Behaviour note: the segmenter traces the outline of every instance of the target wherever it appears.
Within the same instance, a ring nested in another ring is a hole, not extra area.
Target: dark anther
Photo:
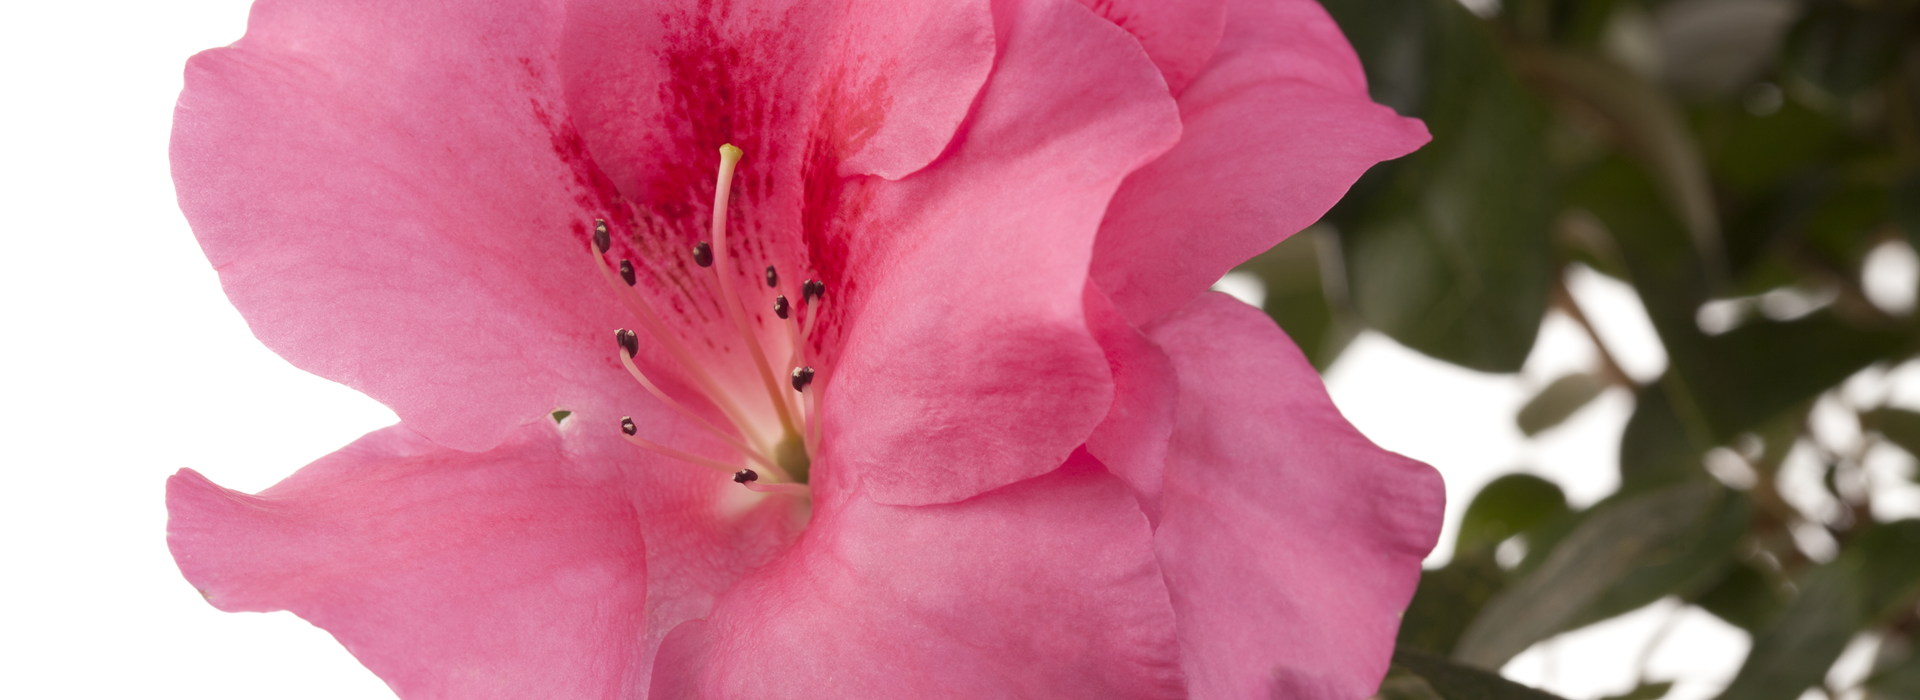
[[[810,367],[798,367],[793,370],[791,374],[792,387],[797,391],[803,391],[810,383],[814,377],[815,371]]]
[[[610,234],[605,221],[601,219],[596,219],[593,236],[593,243],[599,252],[604,254],[610,249]]]
[[[775,301],[774,306],[774,310],[777,316],[781,319],[787,319],[790,314],[790,308],[789,303],[784,295],[777,295]]]
[[[625,435],[632,436],[637,433],[637,427],[630,417],[623,416],[621,423],[621,430]]]
[[[757,481],[758,475],[754,470],[748,469],[743,469],[733,474],[733,482],[743,484],[750,482]]]
[[[701,241],[694,246],[693,255],[695,262],[701,267],[710,267],[713,262],[713,254],[709,242]]]
[[[635,272],[632,265],[629,260],[623,259],[620,263],[620,275],[624,282],[630,286],[634,286],[636,282]]]
[[[824,296],[824,283],[817,280],[807,280],[802,286],[803,303],[811,304],[813,298],[819,298]]]
[[[770,265],[766,268],[765,277],[766,281],[769,288],[777,287],[778,281],[778,275],[774,266]]]
[[[636,333],[628,329],[623,328],[616,331],[616,340],[620,348],[630,357],[637,356],[638,346],[638,339]]]

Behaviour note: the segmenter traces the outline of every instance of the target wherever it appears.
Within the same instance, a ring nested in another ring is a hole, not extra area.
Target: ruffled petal
[[[1082,4],[1130,33],[1138,40],[1160,70],[1172,94],[1179,95],[1212,56],[1222,36],[1226,17],[1227,0],[1080,0]]]
[[[1387,667],[1400,617],[1418,582],[1421,560],[1438,539],[1444,498],[1441,480],[1433,468],[1375,447],[1338,414],[1310,363],[1264,313],[1221,294],[1210,292],[1147,330],[1171,358],[1181,381],[1177,425],[1172,437],[1155,545],[1173,597],[1185,671],[1195,698],[1288,698],[1298,700],[1349,700],[1373,695]]]
[[[1055,469],[1108,412],[1112,381],[1101,349],[1089,334],[1081,302],[1087,266],[1101,214],[1121,177],[1173,144],[1178,128],[1174,107],[1153,67],[1131,36],[1066,0],[1010,0],[996,7],[996,35],[1003,44],[997,65],[955,147],[929,168],[874,192],[859,229],[874,234],[849,262],[866,292],[853,294],[843,355],[824,379],[825,457],[843,486],[859,481],[881,503],[920,504],[954,501]]]
[[[1370,101],[1360,64],[1334,22],[1313,0],[1232,0],[1225,34],[1211,62],[1178,98],[1185,131],[1178,146],[1127,179],[1115,197],[1095,249],[1092,274],[1127,319],[1138,325],[1179,307],[1232,268],[1319,219],[1373,163],[1407,154],[1429,139],[1423,124]]]
[[[1179,390],[1178,380],[1171,363],[1162,350],[1121,317],[1097,285],[1090,282],[1086,285],[1085,302],[1089,326],[1104,349],[1115,386],[1115,396],[1106,416],[1087,439],[1086,449],[1133,489],[1147,517],[1157,525],[1161,485]]]
[[[821,512],[794,552],[729,592],[707,621],[690,622],[672,634],[658,658],[677,667],[655,671],[660,698],[955,698],[1024,698],[1073,699],[1184,698],[1171,610],[1159,568],[1154,566],[1150,531],[1126,487],[1082,453],[1060,471],[954,504],[890,507],[858,496]]]
[[[624,387],[608,333],[624,323],[586,253],[586,236],[593,219],[619,208],[614,192],[582,149],[566,116],[552,56],[561,14],[554,3],[530,0],[452,5],[351,0],[263,0],[255,5],[246,37],[230,47],[203,52],[189,63],[170,148],[180,204],[229,295],[261,341],[297,366],[361,390],[395,410],[412,429],[444,445],[474,451],[488,449],[518,426],[556,408],[577,408],[607,398],[609,385]]]
[[[551,424],[525,427],[488,454],[463,453],[441,447],[400,426],[376,431],[254,497],[221,488],[192,470],[182,470],[168,480],[168,543],[184,575],[216,607],[230,611],[289,610],[330,632],[403,698],[627,698],[644,685],[645,557],[640,524],[619,468],[571,455]]]

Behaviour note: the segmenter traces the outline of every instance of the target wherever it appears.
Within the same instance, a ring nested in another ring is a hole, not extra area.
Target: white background
[[[185,59],[195,51],[232,42],[244,31],[246,1],[10,3],[0,24],[0,251],[0,411],[0,475],[0,595],[0,695],[24,698],[383,698],[391,693],[325,634],[288,614],[225,614],[212,609],[178,574],[165,547],[164,478],[189,466],[232,488],[255,491],[361,434],[395,420],[388,410],[350,390],[298,371],[263,348],[228,304],[173,201],[166,152],[171,108]],[[1482,375],[1425,359],[1375,334],[1361,337],[1328,376],[1335,399],[1361,429],[1382,445],[1437,465],[1448,478],[1449,539],[1460,509],[1479,486],[1505,470],[1526,469],[1557,479],[1580,505],[1611,491],[1618,434],[1632,401],[1618,389],[1538,441],[1522,440],[1510,418],[1529,393],[1564,370],[1585,368],[1593,349],[1568,320],[1551,318],[1525,374],[1506,378]],[[1709,697],[1745,652],[1745,636],[1706,615],[1666,603],[1538,647],[1508,666],[1508,674],[1582,699],[1627,689],[1639,674],[1684,681],[1674,697]],[[1575,291],[1632,372],[1657,372],[1664,361],[1630,292],[1593,274],[1575,278]],[[1639,649],[1663,627],[1667,636],[1643,670]]]

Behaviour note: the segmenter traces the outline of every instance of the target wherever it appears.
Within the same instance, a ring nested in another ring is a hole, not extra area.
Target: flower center
[[[790,302],[775,266],[767,265],[764,277],[768,287],[777,293],[772,308],[784,329],[789,351],[784,358],[770,358],[733,285],[733,264],[727,243],[727,212],[734,172],[743,152],[730,144],[722,146],[709,241],[698,242],[691,251],[695,264],[711,271],[721,307],[747,351],[764,394],[756,390],[736,397],[715,380],[713,369],[694,355],[635,288],[637,280],[631,260],[619,260],[617,276],[606,257],[612,240],[605,220],[596,220],[591,248],[599,270],[641,327],[693,383],[694,391],[726,417],[728,426],[715,425],[661,390],[634,362],[639,349],[639,333],[623,328],[615,333],[623,366],[651,395],[733,449],[740,457],[767,471],[766,478],[752,466],[723,462],[669,447],[639,436],[639,428],[629,416],[621,419],[621,431],[630,443],[665,456],[732,475],[734,481],[753,491],[807,495],[810,466],[820,440],[814,369],[807,349],[815,324],[825,307],[825,286],[817,280],[800,283],[797,306]],[[778,426],[770,430],[749,420],[748,407],[770,405]]]

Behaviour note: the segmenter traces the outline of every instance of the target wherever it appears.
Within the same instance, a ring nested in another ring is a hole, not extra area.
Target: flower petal
[[[1082,452],[1060,471],[951,505],[889,507],[855,495],[835,509],[823,508],[794,552],[729,592],[708,621],[689,623],[670,637],[659,658],[685,664],[704,649],[707,659],[685,677],[661,668],[661,687],[700,692],[665,697],[752,698],[1045,698],[1054,699],[1185,698],[1166,590],[1152,556],[1149,530],[1127,489]]]
[[[1226,17],[1227,0],[1080,0],[1082,4],[1135,36],[1160,70],[1172,94],[1179,95],[1212,56],[1222,36]]]
[[[1009,0],[996,7],[996,34],[1005,45],[977,107],[952,149],[931,167],[876,191],[861,227],[875,236],[847,264],[865,275],[841,355],[823,390],[826,460],[846,475],[845,486],[862,479],[874,500],[896,504],[948,503],[1055,469],[1104,416],[1111,401],[1111,377],[1098,344],[1089,335],[1082,305],[1085,271],[1101,215],[1121,177],[1170,146],[1177,134],[1174,107],[1153,67],[1131,37],[1078,5],[1062,0]]]
[[[1326,12],[1313,0],[1234,0],[1229,4],[1227,30],[1212,61],[1178,98],[1185,131],[1179,145],[1129,178],[1114,198],[1093,256],[1093,275],[1126,318],[1138,325],[1181,306],[1232,268],[1320,218],[1373,163],[1407,154],[1429,139],[1423,124],[1370,101],[1358,59]]]
[[[452,5],[344,0],[263,0],[255,5],[247,35],[233,46],[204,52],[189,62],[170,147],[180,204],[228,293],[261,341],[297,366],[359,389],[395,410],[412,429],[444,445],[474,451],[488,449],[517,427],[558,407],[578,409],[608,397],[608,386],[624,386],[608,333],[624,323],[586,253],[587,226],[619,205],[567,123],[552,56],[560,16],[553,3],[530,0]]]
[[[1115,386],[1115,396],[1107,415],[1088,438],[1086,449],[1133,489],[1150,521],[1158,522],[1161,485],[1179,390],[1178,380],[1171,363],[1162,350],[1121,317],[1097,285],[1090,282],[1086,285],[1085,302],[1089,325],[1106,354]]]
[[[561,54],[570,102],[589,147],[604,158],[610,176],[626,193],[644,202],[691,188],[711,192],[712,171],[703,167],[723,140],[745,149],[751,161],[778,162],[772,187],[792,187],[794,176],[829,177],[834,173],[800,173],[821,150],[841,175],[874,174],[895,180],[923,167],[945,149],[994,63],[992,17],[986,0],[858,0],[851,2],[712,3],[693,0],[641,3],[612,0],[571,0]]]
[[[517,432],[492,452],[477,455],[444,449],[400,425],[372,433],[254,497],[221,488],[189,469],[168,479],[168,544],[187,579],[217,607],[230,611],[290,610],[331,633],[403,698],[626,698],[643,684],[646,567],[639,523],[619,470],[607,464],[577,461],[564,450],[552,427],[535,425]]]
[[[1264,313],[1223,295],[1210,292],[1147,330],[1171,358],[1181,381],[1177,426],[1172,437],[1155,545],[1175,604],[1185,670],[1195,698],[1285,697],[1301,700],[1349,700],[1373,694],[1386,670],[1400,617],[1418,582],[1421,560],[1438,538],[1444,497],[1441,481],[1434,469],[1375,447],[1339,415],[1307,360]]]

